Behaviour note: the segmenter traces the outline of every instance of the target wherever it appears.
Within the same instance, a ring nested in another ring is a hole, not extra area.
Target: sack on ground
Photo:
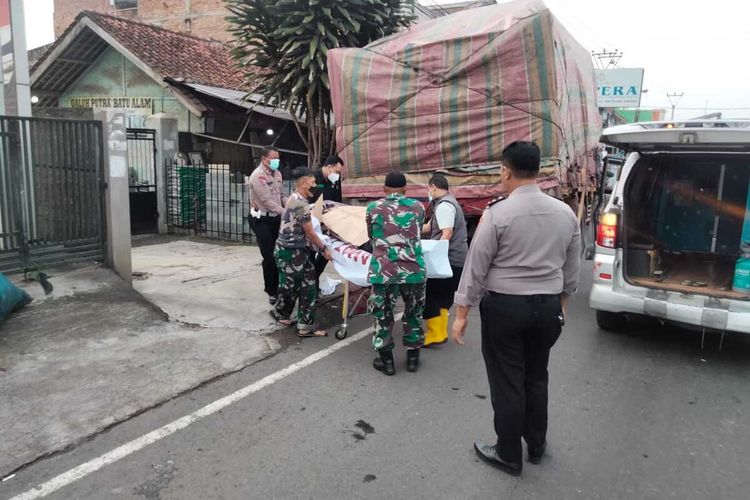
[[[12,283],[0,272],[0,325],[13,312],[20,309],[32,301],[31,297],[23,290],[17,287]]]

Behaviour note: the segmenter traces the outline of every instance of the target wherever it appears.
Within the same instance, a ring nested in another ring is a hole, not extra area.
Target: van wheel
[[[596,321],[600,329],[613,332],[619,332],[624,330],[627,325],[627,317],[623,314],[597,310],[596,313]]]

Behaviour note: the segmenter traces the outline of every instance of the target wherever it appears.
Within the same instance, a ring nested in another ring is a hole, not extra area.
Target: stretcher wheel
[[[336,339],[341,340],[347,337],[347,330],[346,328],[342,326],[336,331],[335,335]]]

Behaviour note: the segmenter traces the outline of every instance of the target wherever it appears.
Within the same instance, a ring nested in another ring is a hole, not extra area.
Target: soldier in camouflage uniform
[[[394,375],[392,327],[394,323],[394,309],[399,295],[403,298],[405,306],[403,317],[403,341],[407,351],[407,371],[416,372],[419,364],[419,353],[424,341],[421,320],[425,297],[426,270],[422,252],[420,236],[424,218],[424,209],[418,201],[405,197],[406,177],[398,172],[391,172],[386,178],[384,190],[387,196],[368,205],[366,213],[368,232],[373,251],[367,280],[373,285],[369,303],[370,313],[375,317],[375,329],[373,339],[373,346],[380,356],[374,360],[373,367],[387,375]]]
[[[271,313],[272,317],[284,325],[294,324],[290,317],[296,301],[299,300],[297,320],[298,337],[318,337],[327,335],[324,330],[314,330],[314,315],[318,294],[315,267],[315,248],[319,249],[327,259],[331,258],[330,253],[313,230],[310,207],[307,200],[315,186],[315,178],[312,170],[302,167],[294,170],[292,176],[295,181],[295,192],[289,197],[281,217],[281,224],[274,254],[279,272],[279,298]]]

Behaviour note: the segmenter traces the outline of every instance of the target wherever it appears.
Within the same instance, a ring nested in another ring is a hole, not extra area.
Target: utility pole
[[[641,105],[641,101],[639,98],[639,104],[636,110],[634,122],[637,123],[640,121]],[[642,89],[641,92],[642,95],[647,93],[649,89]]]
[[[670,102],[671,106],[671,116],[670,121],[674,121],[674,114],[676,105],[679,101],[684,95],[684,91],[680,93],[668,93],[666,94]],[[671,99],[676,98],[675,102]]]
[[[604,50],[598,52],[592,51],[592,57],[596,60],[598,65],[600,69],[608,69],[617,65],[624,54],[616,48],[614,51],[609,51],[606,49],[602,49]]]

